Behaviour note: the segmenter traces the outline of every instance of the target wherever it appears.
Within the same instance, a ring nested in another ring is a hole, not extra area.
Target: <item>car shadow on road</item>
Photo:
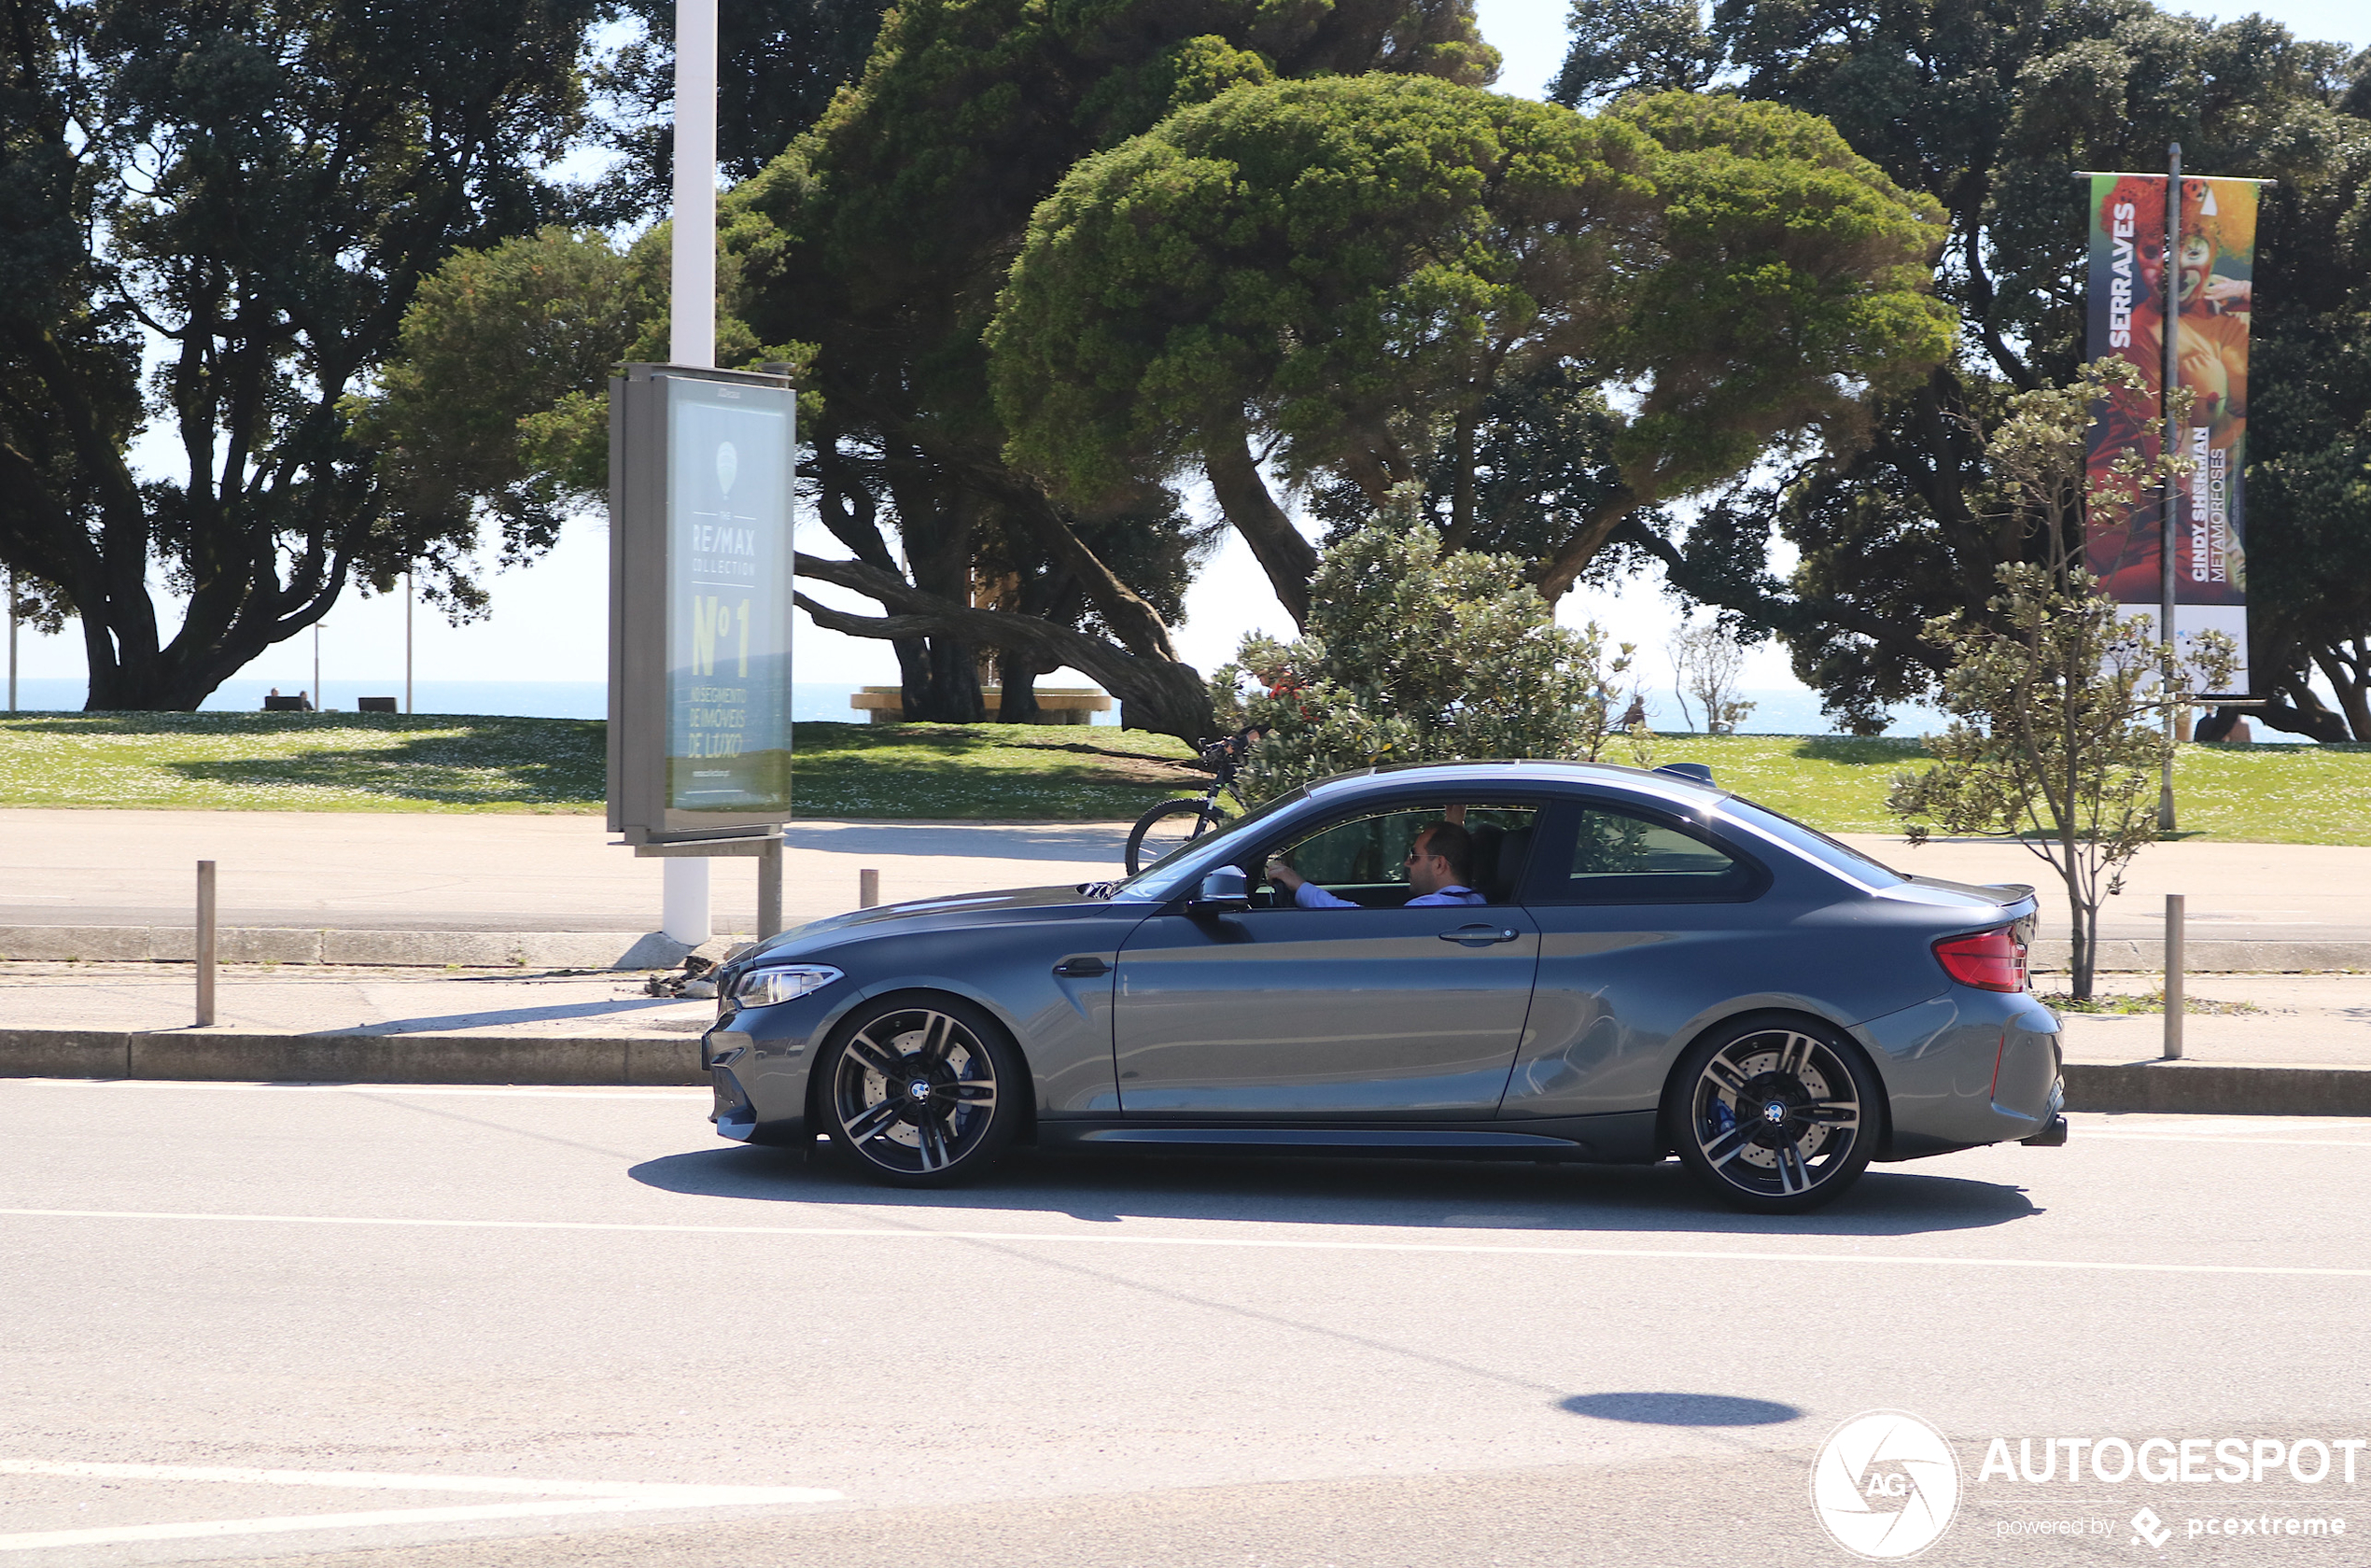
[[[1546,1239],[1639,1233],[1853,1238],[1898,1237],[1987,1228],[2038,1216],[2043,1212],[2015,1185],[1878,1166],[1829,1210],[1806,1215],[1765,1216],[1729,1211],[1695,1186],[1675,1161],[1653,1167],[1536,1166],[1476,1162],[1284,1159],[1015,1154],[976,1185],[919,1192],[876,1185],[835,1152],[821,1148],[804,1164],[792,1152],[737,1146],[664,1156],[631,1168],[634,1180],[663,1191],[757,1202],[829,1204],[837,1208],[1058,1215],[1095,1224],[1153,1219],[1418,1228],[1463,1232],[1519,1232]]]

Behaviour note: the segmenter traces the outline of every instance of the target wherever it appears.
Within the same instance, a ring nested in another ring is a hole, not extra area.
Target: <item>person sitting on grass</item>
[[[1406,907],[1484,904],[1486,897],[1472,889],[1473,842],[1466,828],[1452,822],[1439,822],[1427,827],[1418,836],[1405,861],[1407,879],[1415,895],[1407,901]],[[1292,891],[1295,905],[1306,909],[1359,907],[1310,882],[1282,860],[1271,860],[1266,869],[1270,880]]]

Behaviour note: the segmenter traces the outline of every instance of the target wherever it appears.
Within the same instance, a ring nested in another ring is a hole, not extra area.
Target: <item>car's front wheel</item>
[[[1870,1162],[1879,1124],[1881,1085],[1858,1047],[1832,1030],[1797,1016],[1740,1019],[1702,1038],[1684,1055],[1671,1081],[1665,1106],[1668,1134],[1682,1162],[1697,1179],[1735,1207],[1764,1213],[1803,1212],[1831,1202],[1857,1181]]]
[[[945,1186],[975,1178],[991,1166],[1010,1143],[1024,1113],[1018,1057],[1003,1029],[979,1009],[952,997],[889,1001],[860,1011],[842,1024],[821,1064],[823,1119],[830,1136],[877,1180],[902,1186]]]

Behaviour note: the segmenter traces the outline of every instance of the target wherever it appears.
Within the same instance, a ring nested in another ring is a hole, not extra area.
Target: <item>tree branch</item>
[[[1310,607],[1310,583],[1319,565],[1316,551],[1300,534],[1269,491],[1250,449],[1248,432],[1238,426],[1232,432],[1215,432],[1203,450],[1205,469],[1223,514],[1251,548],[1283,606],[1299,628],[1306,626]]]

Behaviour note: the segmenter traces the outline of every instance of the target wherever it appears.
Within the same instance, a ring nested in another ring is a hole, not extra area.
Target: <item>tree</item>
[[[717,7],[717,159],[722,173],[733,182],[750,178],[819,119],[838,89],[860,77],[887,10],[886,0],[733,0]],[[624,156],[606,182],[605,197],[620,217],[645,217],[668,210],[673,166],[674,0],[621,0],[617,10],[641,29],[595,73],[594,86],[625,112],[600,129],[601,138]]]
[[[1985,444],[2000,488],[1999,504],[2028,518],[2034,535],[2053,545],[2049,564],[2008,563],[1998,568],[2000,590],[1983,619],[1964,613],[1934,618],[1926,634],[1951,655],[1940,697],[1953,722],[1927,743],[1938,763],[1922,774],[1898,776],[1887,804],[1922,842],[1929,820],[1949,832],[2012,834],[2058,873],[2068,901],[2071,936],[2071,995],[2083,1001],[2093,993],[2098,904],[2121,889],[2121,868],[2156,834],[2157,786],[2171,746],[2163,725],[2166,676],[2181,690],[2223,690],[2236,661],[2236,647],[2219,634],[2209,634],[2170,668],[2149,616],[2127,617],[2079,566],[2080,523],[2085,504],[2123,506],[2168,474],[2185,473],[2190,459],[2178,455],[2149,463],[2127,449],[2103,489],[2087,489],[2085,432],[2097,407],[2112,399],[2138,401],[2139,375],[2120,358],[2087,365],[2075,385],[2023,394]]]
[[[1296,618],[1306,620],[1314,559],[1267,487],[1258,459],[1265,451],[1290,482],[1347,481],[1375,508],[1398,485],[1424,477],[1449,498],[1446,538],[1462,544],[1475,534],[1487,418],[1508,389],[1582,391],[1606,433],[1606,481],[1527,569],[1551,601],[1568,589],[1632,514],[1732,475],[1775,437],[1853,420],[1861,389],[1913,381],[1948,351],[1943,315],[1924,293],[1940,211],[1901,192],[1817,119],[1781,109],[1674,92],[1593,118],[1437,81],[1369,77],[1242,85],[1075,169],[1038,212],[989,334],[999,407],[1014,434],[1006,452],[1076,504],[1198,468]]]
[[[1744,660],[1744,648],[1733,628],[1717,618],[1700,624],[1685,624],[1672,638],[1669,650],[1677,698],[1685,723],[1689,719],[1687,697],[1693,695],[1705,716],[1705,734],[1732,734],[1758,705],[1736,697],[1736,680]]]
[[[1624,643],[1609,661],[1596,625],[1577,632],[1555,625],[1551,607],[1522,581],[1514,558],[1444,549],[1438,532],[1417,515],[1411,485],[1391,497],[1386,511],[1326,552],[1314,578],[1310,622],[1304,636],[1288,645],[1255,634],[1212,679],[1214,707],[1225,725],[1265,728],[1236,786],[1241,799],[1255,803],[1327,775],[1377,763],[1510,757],[1598,759],[1620,728],[1620,678],[1630,668],[1634,650]],[[1649,739],[1642,726],[1629,735],[1642,761]]]
[[[2177,139],[2192,170],[2279,178],[2266,193],[2255,273],[2259,404],[2250,421],[2251,463],[2274,470],[2250,500],[2254,638],[2250,665],[2271,721],[2335,739],[2345,730],[2307,690],[2306,674],[2371,623],[2332,574],[2283,571],[2352,532],[2330,527],[2332,485],[2363,443],[2366,388],[2346,363],[2366,259],[2340,232],[2363,189],[2366,63],[2251,16],[2219,26],[2125,0],[1721,0],[1709,29],[1635,0],[1580,0],[1561,98],[1586,105],[1648,78],[1733,81],[1741,93],[1828,117],[1858,152],[1949,213],[1950,245],[1937,287],[1960,316],[1965,351],[1905,394],[1878,399],[1866,441],[1772,451],[1764,472],[1722,497],[1685,531],[1626,525],[1624,540],[1662,560],[1676,586],[1784,635],[1801,674],[1848,728],[1873,734],[1889,706],[1930,693],[1947,657],[1921,630],[1939,612],[1983,613],[2003,562],[2046,560],[2044,544],[1984,502],[1992,477],[1970,427],[1996,421],[2009,396],[2069,380],[2083,357],[2083,192],[2073,168],[2155,168]],[[1762,566],[1775,533],[1801,556],[1790,581],[1773,579]]]
[[[416,281],[457,246],[487,244],[563,216],[564,193],[541,177],[582,125],[581,59],[592,0],[372,6],[346,0],[187,0],[174,5],[14,0],[0,58],[0,550],[49,622],[80,618],[95,708],[191,708],[246,660],[320,620],[357,574],[382,582],[416,563],[457,606],[472,603],[468,531],[392,519],[374,455],[350,429],[345,401],[391,348]],[[152,418],[170,431],[187,476],[140,480],[128,450]],[[167,635],[151,595],[154,581],[189,600],[180,628]],[[161,355],[144,397],[143,335]]]
[[[1496,60],[1475,35],[1468,0],[1352,0],[1326,7],[1275,7],[1254,0],[1121,0],[1101,7],[1044,7],[1018,0],[916,0],[891,12],[863,79],[790,149],[727,198],[726,245],[746,259],[736,309],[760,341],[815,344],[810,383],[821,399],[812,428],[820,514],[854,559],[814,573],[865,594],[898,581],[892,617],[819,616],[840,631],[890,638],[900,652],[908,712],[955,720],[979,717],[975,652],[982,642],[1036,657],[1044,639],[1032,617],[975,612],[970,603],[983,539],[1025,552],[1049,602],[1080,602],[1088,641],[1102,651],[1081,667],[1121,695],[1129,721],[1199,735],[1211,722],[1201,679],[1177,658],[1160,609],[1115,566],[1116,540],[1185,525],[1173,499],[1154,488],[1113,498],[1092,515],[1059,505],[1001,456],[1006,435],[989,399],[980,336],[1033,208],[1076,162],[1241,81],[1377,70],[1487,81]],[[1151,539],[1141,559],[1178,560],[1185,541]]]

